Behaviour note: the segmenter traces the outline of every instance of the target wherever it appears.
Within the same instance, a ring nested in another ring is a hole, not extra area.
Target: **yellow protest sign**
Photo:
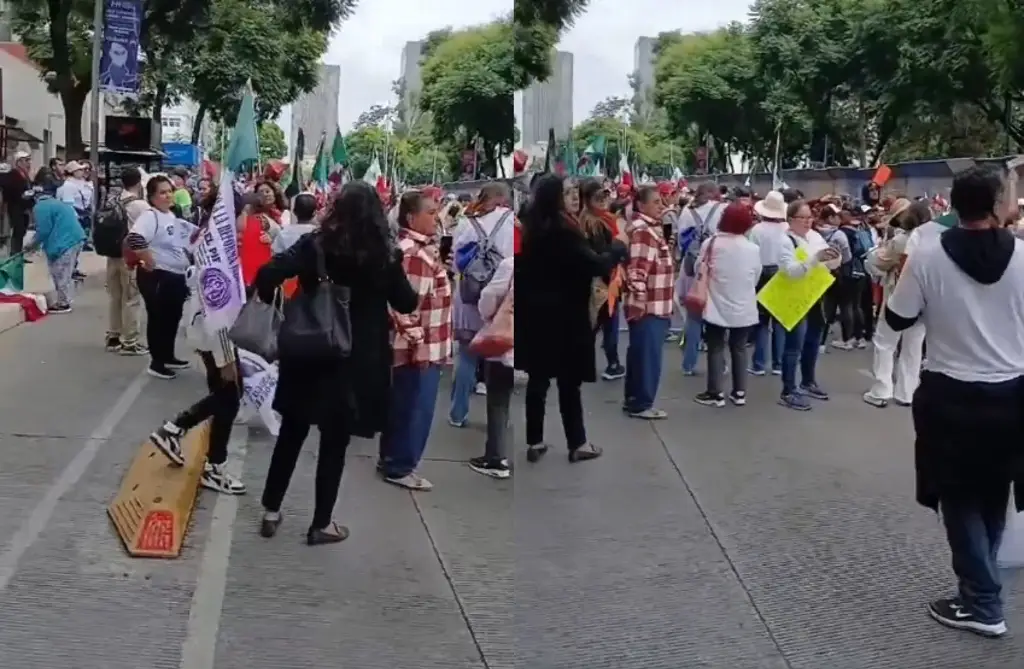
[[[822,264],[816,264],[801,278],[792,278],[780,270],[765,284],[757,295],[758,302],[788,331],[792,330],[805,316],[831,285],[835,279],[829,270]],[[802,262],[808,258],[805,248],[797,248],[796,259]]]

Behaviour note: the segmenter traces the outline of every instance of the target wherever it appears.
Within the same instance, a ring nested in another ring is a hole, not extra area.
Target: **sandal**
[[[571,450],[568,457],[570,463],[576,463],[595,459],[599,457],[603,454],[603,450],[592,444],[588,443]]]
[[[347,539],[350,535],[349,529],[332,521],[328,526],[322,529],[318,529],[310,528],[307,533],[307,544],[311,546],[329,544],[339,543]]]

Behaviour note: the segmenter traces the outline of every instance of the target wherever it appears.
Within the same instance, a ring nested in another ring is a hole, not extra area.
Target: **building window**
[[[173,117],[162,119],[162,124],[163,128],[168,129],[176,130],[181,128],[182,124],[181,119],[176,117]]]

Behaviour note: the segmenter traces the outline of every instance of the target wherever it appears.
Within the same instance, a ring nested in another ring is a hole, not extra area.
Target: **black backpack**
[[[98,255],[109,258],[121,258],[123,254],[123,242],[128,233],[130,225],[126,207],[132,202],[141,198],[132,195],[126,199],[117,196],[97,215],[97,219],[93,227],[93,245]]]

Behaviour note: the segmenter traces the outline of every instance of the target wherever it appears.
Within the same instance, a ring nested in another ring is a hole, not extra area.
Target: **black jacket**
[[[360,267],[350,260],[328,253],[325,258],[327,274],[334,284],[349,286],[351,290],[350,308],[353,342],[352,355],[345,361],[311,363],[285,359],[279,360],[279,379],[272,407],[285,417],[315,425],[338,421],[352,435],[371,439],[386,426],[390,401],[392,354],[388,305],[403,314],[412,312],[418,307],[418,297],[408,280],[401,264],[401,254],[396,250],[386,267]],[[287,279],[298,276],[301,291],[314,290],[318,282],[315,247],[319,234],[307,234],[286,251],[277,255],[257,272],[254,285],[261,300],[270,303],[278,286]]]
[[[620,241],[611,241],[605,253],[595,253],[590,241],[577,230],[566,224],[554,225],[545,236],[536,239],[526,238],[515,265],[516,307],[515,359],[516,367],[536,377],[565,379],[582,382],[596,381],[595,332],[591,325],[589,312],[593,278],[607,276],[615,265],[625,258],[626,248]]]

